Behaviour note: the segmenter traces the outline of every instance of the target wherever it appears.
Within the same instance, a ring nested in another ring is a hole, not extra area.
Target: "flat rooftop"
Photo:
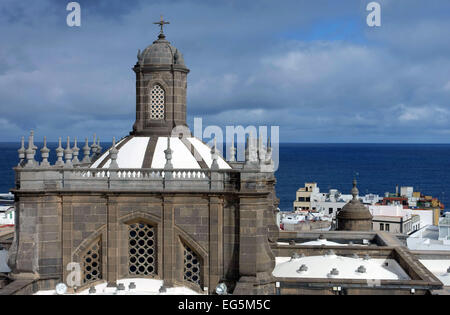
[[[123,284],[125,290],[117,290],[117,288],[107,288],[107,283],[103,282],[94,286],[95,290],[95,293],[89,293],[90,288],[73,294],[67,293],[67,295],[200,295],[196,292],[186,287],[174,287],[166,288],[165,292],[158,292],[163,284],[162,280],[135,278],[131,278],[129,279],[122,279],[117,281],[117,285]],[[56,295],[56,290],[43,290],[35,293],[35,295]],[[132,281],[135,285],[135,288],[129,288]]]
[[[391,259],[384,259],[365,257],[346,257],[333,254],[327,254],[322,256],[311,256],[294,258],[286,257],[276,257],[276,265],[272,273],[275,277],[286,278],[309,278],[324,279],[328,278],[341,279],[355,279],[378,280],[410,280],[410,278],[395,260]]]

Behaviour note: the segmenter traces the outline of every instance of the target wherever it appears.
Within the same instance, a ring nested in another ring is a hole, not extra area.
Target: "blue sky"
[[[187,65],[191,70],[188,79],[188,121],[192,127],[193,117],[203,117],[203,125],[279,125],[281,142],[328,142],[450,143],[450,8],[450,2],[442,0],[380,0],[382,8],[382,24],[380,28],[369,28],[366,23],[366,0],[335,1],[265,0],[174,0],[146,1],[91,0],[79,1],[82,12],[80,29],[66,26],[66,6],[69,1],[61,0],[20,1],[3,0],[0,4],[0,104],[0,141],[16,141],[34,128],[38,139],[45,135],[51,140],[68,136],[82,138],[96,133],[105,140],[126,135],[131,130],[135,113],[135,78],[131,68],[135,64],[137,51],[151,44],[158,34],[158,28],[152,24],[162,14],[172,23],[166,27],[167,39],[183,53]]]

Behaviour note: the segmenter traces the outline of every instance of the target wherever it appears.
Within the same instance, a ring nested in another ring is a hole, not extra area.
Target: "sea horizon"
[[[277,196],[280,200],[279,208],[283,211],[291,211],[297,189],[303,187],[305,182],[317,182],[322,193],[332,189],[337,189],[344,194],[350,193],[353,178],[357,177],[360,194],[372,193],[384,196],[384,192],[395,192],[395,185],[404,186],[413,186],[416,191],[420,191],[424,194],[439,198],[447,206],[450,202],[450,158],[450,144],[399,144],[387,143],[383,144],[365,143],[294,143],[285,142],[279,144],[279,167],[275,174],[277,181],[276,188]],[[14,186],[14,173],[13,168],[18,162],[17,150],[20,146],[20,142],[0,142],[3,154],[0,158],[0,193],[7,193]],[[51,150],[49,159],[52,164],[56,158],[54,149],[58,142],[47,142]],[[102,142],[103,152],[113,143]],[[35,144],[39,147],[43,143],[36,140]],[[79,147],[83,146],[84,142],[79,141]],[[35,158],[39,160],[39,149]]]

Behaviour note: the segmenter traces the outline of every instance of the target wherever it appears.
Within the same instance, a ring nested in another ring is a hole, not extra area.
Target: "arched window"
[[[165,118],[165,93],[163,89],[158,85],[154,85],[150,93],[150,116],[152,120],[164,120]]]
[[[86,284],[92,282],[102,279],[102,261],[101,242],[100,238],[94,242],[84,255],[82,261],[83,269],[83,284]]]
[[[186,245],[184,245],[184,280],[195,284],[199,286],[201,286],[200,259],[196,253],[189,247]]]
[[[136,223],[128,225],[129,241],[129,275],[138,275],[142,276],[155,275],[157,274],[157,255],[156,234],[155,227],[145,223]]]

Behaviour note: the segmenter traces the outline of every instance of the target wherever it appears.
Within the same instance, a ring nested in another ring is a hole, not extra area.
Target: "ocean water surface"
[[[305,182],[317,182],[322,192],[335,188],[345,193],[349,193],[352,187],[352,177],[357,176],[360,194],[373,193],[382,195],[386,192],[395,192],[395,185],[404,186],[414,186],[415,190],[441,199],[447,208],[450,204],[450,145],[428,144],[280,144],[280,155],[279,168],[276,173],[277,181],[277,195],[280,200],[280,209],[284,211],[291,211],[296,189],[304,186]],[[14,186],[14,173],[12,169],[18,162],[17,149],[21,146],[17,143],[0,143],[0,193],[9,191]],[[50,143],[50,161],[54,162],[56,143]],[[106,148],[110,145],[106,143],[101,145]],[[40,148],[43,144],[35,144]]]

